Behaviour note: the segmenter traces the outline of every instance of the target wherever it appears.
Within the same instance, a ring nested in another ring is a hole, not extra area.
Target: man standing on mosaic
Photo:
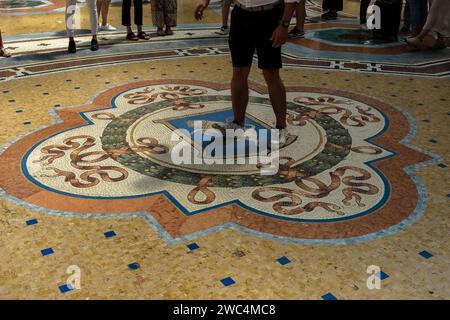
[[[255,51],[256,50],[258,58],[258,66],[262,71],[267,84],[271,102],[276,118],[276,129],[280,131],[279,141],[280,145],[285,145],[287,136],[286,123],[286,92],[283,82],[280,77],[279,71],[282,67],[281,46],[287,41],[290,22],[299,0],[236,0],[231,15],[229,42],[233,67],[233,74],[231,83],[232,105],[234,117],[233,121],[224,125],[222,129],[244,129],[245,115],[249,99],[248,79]],[[202,19],[205,11],[209,4],[210,0],[204,0],[196,7],[195,16],[197,20]]]

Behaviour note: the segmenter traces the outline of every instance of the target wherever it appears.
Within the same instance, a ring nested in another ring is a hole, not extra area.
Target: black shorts
[[[281,51],[281,47],[273,48],[271,38],[273,33],[278,26],[284,12],[284,3],[280,3],[270,10],[253,12],[245,10],[235,5],[231,15],[231,20],[229,40],[229,45],[232,57],[233,67],[237,68],[242,67],[251,66],[254,54],[256,49],[258,60],[258,67],[261,69],[280,69],[282,66]]]

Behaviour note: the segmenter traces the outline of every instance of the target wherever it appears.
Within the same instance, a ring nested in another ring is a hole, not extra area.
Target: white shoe
[[[216,32],[216,34],[221,35],[228,35],[229,33],[230,28],[228,26],[224,27],[226,26],[222,26],[218,32]]]
[[[117,30],[117,28],[112,26],[111,24],[107,23],[106,25],[102,25],[98,28],[102,31],[113,31]]]
[[[367,25],[368,24],[361,24],[360,26],[360,30],[363,31],[369,31],[369,29]]]
[[[280,129],[279,132],[279,146],[282,147],[286,144],[287,140],[288,132],[287,134],[287,130],[285,127],[284,129]]]

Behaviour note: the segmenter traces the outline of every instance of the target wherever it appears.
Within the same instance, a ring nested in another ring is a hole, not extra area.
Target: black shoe
[[[329,11],[321,15],[322,20],[335,20],[339,17],[338,16],[337,12],[331,11]]]
[[[100,48],[99,47],[97,39],[92,39],[91,42],[91,48],[90,46],[91,51],[96,51]]]
[[[304,38],[305,34],[304,31],[300,30],[296,27],[294,27],[290,32],[289,30],[288,37],[291,39]]]
[[[76,48],[76,44],[74,40],[70,40],[69,43],[68,49],[68,53],[71,54],[76,53],[77,49]]]

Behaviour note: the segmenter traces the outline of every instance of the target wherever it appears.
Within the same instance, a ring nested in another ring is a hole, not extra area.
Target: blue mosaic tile
[[[437,140],[433,139],[428,140],[432,143],[437,143]]]
[[[22,123],[25,125],[29,125],[32,123],[29,121],[27,121]]]
[[[446,164],[442,163],[441,163],[437,165],[441,168],[445,168],[448,166]]]
[[[81,87],[74,87],[75,90],[77,90],[81,89]]]
[[[54,253],[54,250],[52,248],[49,248],[41,250],[41,254],[44,256],[49,255]]]
[[[388,278],[389,276],[388,274],[382,271],[379,271],[381,272],[376,274],[376,275],[380,280],[384,280]]]
[[[186,246],[191,250],[195,250],[199,248],[199,245],[196,243],[192,243]]]
[[[423,119],[422,121],[424,122],[428,122],[427,123],[431,121],[427,119]]]
[[[55,104],[54,107],[57,108],[62,106],[59,104]]]
[[[231,277],[230,277],[226,277],[228,278],[225,278],[219,281],[225,286],[230,286],[236,283],[235,282]]]
[[[434,255],[429,252],[425,250],[420,252],[419,251],[419,255],[426,259],[428,259],[432,257]]]
[[[106,82],[104,83],[106,84],[110,84],[110,82],[108,81]]]
[[[13,99],[8,100],[9,103],[13,103],[17,102]]]
[[[27,220],[26,223],[28,226],[33,225],[38,223],[38,220],[36,219],[29,219],[31,220]]]
[[[20,109],[19,109],[14,112],[18,113],[22,113],[24,111]]]
[[[59,288],[60,292],[64,294],[65,293],[73,290],[74,289],[70,286],[66,284],[59,286]]]
[[[9,93],[9,90],[5,90],[1,92],[4,94]]]
[[[327,293],[323,295],[320,297],[324,300],[337,300],[337,298],[331,293]]]
[[[283,257],[278,258],[276,261],[282,265],[285,265],[291,262],[287,257],[283,256]]]
[[[116,236],[116,233],[112,230],[110,231],[108,231],[104,233],[105,238],[108,238]]]
[[[128,266],[128,268],[132,270],[136,270],[136,269],[140,268],[140,264],[136,262],[132,262],[134,263],[130,263]]]
[[[45,92],[42,94],[48,96],[50,94],[47,92]]]
[[[67,79],[66,82],[72,82],[72,80],[71,79]]]

